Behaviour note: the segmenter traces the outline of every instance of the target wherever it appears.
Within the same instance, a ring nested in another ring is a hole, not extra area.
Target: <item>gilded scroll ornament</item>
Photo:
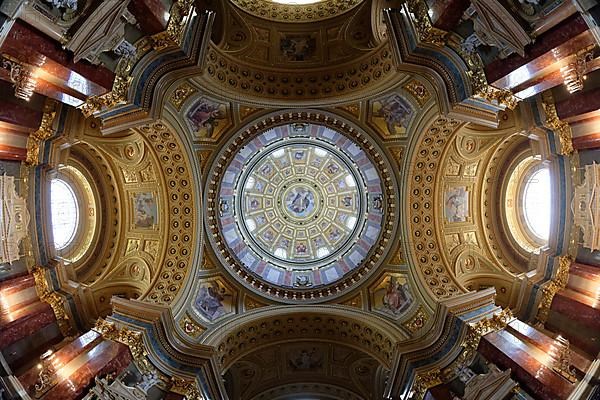
[[[442,47],[446,44],[448,33],[440,29],[434,27],[431,21],[428,13],[429,9],[425,1],[423,0],[406,0],[406,4],[411,15],[411,18],[421,42],[431,44],[435,46]]]
[[[125,327],[119,328],[115,323],[99,318],[96,323],[93,329],[95,331],[102,335],[104,339],[112,340],[124,344],[129,348],[133,358],[140,371],[144,374],[153,372],[155,369],[150,363],[147,358],[147,354],[143,341],[142,333],[133,331]]]
[[[40,126],[37,131],[30,135],[27,142],[27,148],[26,163],[30,165],[37,165],[39,162],[39,153],[41,142],[51,137],[54,132],[52,126],[55,119],[57,102],[48,98],[44,107],[44,112]]]
[[[34,277],[37,292],[38,296],[42,302],[45,302],[51,306],[62,334],[66,337],[72,335],[73,331],[70,323],[70,319],[65,309],[63,298],[55,292],[51,291],[45,276],[45,271],[41,266],[37,266],[32,269],[32,273]]]
[[[170,12],[170,16],[166,30],[153,35],[151,39],[153,48],[159,50],[169,46],[176,46],[180,47],[183,39],[183,34],[194,4],[194,0],[179,0],[172,5]]]
[[[559,120],[553,98],[550,92],[545,92],[542,96],[542,105],[546,118],[546,125],[558,134],[561,147],[560,153],[563,155],[571,155],[574,151],[572,139],[572,131],[570,125],[566,122]]]
[[[415,378],[412,390],[414,391],[414,399],[419,400],[423,400],[428,389],[438,385],[442,384],[441,373],[440,369],[429,370],[431,371],[422,372],[418,373]]]
[[[424,327],[428,320],[428,316],[420,305],[418,309],[411,319],[404,323],[404,327],[408,329],[411,333],[415,333]]]
[[[567,286],[570,266],[572,262],[572,258],[569,256],[559,257],[559,265],[555,277],[542,288],[542,294],[538,308],[538,312],[536,318],[539,324],[545,324],[548,318],[550,309],[554,296],[561,290]]]
[[[172,392],[184,395],[187,400],[202,400],[203,396],[201,395],[196,382],[180,378],[174,375],[171,379],[171,385],[172,385],[170,389]]]
[[[187,99],[191,95],[197,91],[195,88],[187,83],[183,83],[174,90],[169,100],[175,107],[179,111],[184,103]]]

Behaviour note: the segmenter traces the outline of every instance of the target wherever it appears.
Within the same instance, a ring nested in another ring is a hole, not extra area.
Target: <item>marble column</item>
[[[16,21],[8,33],[5,40],[0,48],[0,53],[33,72],[36,83],[35,92],[58,100],[73,106],[78,106],[88,97],[106,93],[111,89],[115,77],[114,73],[104,67],[92,65],[84,61],[75,63],[71,53],[63,49],[59,43],[48,37],[21,21]],[[9,80],[6,69],[1,72],[0,79]]]
[[[574,345],[584,351],[591,356],[597,355],[600,350],[600,305],[596,298],[600,289],[600,269],[594,266],[578,263],[571,263],[567,287],[556,294],[552,302],[546,327],[554,332],[562,334]]]
[[[146,35],[152,35],[160,32],[166,29],[166,27],[168,20],[168,11],[161,0],[131,0],[128,6],[129,11],[134,15],[142,31]]]
[[[52,382],[44,389],[44,400],[70,400],[79,398],[88,391],[90,387],[94,385],[94,378],[111,374],[119,374],[131,363],[132,359],[128,347],[120,343],[104,339],[94,331],[89,331],[61,349],[50,355],[44,362],[54,370]],[[19,376],[19,380],[27,392],[32,396],[40,395],[35,388],[43,362]]]
[[[545,400],[565,400],[574,389],[573,384],[553,370],[553,361],[550,348],[545,348],[546,344],[536,344],[532,343],[518,333],[507,329],[496,332],[489,333],[482,338],[479,344],[478,351],[485,358],[492,361],[503,370],[510,368],[512,372],[512,377],[536,399]],[[537,346],[542,345],[543,349]]]
[[[49,305],[40,301],[35,288],[35,284],[32,275],[28,275],[0,283],[0,350],[10,366],[18,369],[26,360],[37,356],[47,349],[49,345],[59,342],[62,338],[53,310]]]
[[[595,39],[584,20],[579,14],[574,14],[543,34],[537,37],[535,42],[527,47],[525,57],[513,54],[504,59],[497,59],[485,66],[485,71],[488,82],[499,88],[511,90],[517,97],[527,98],[556,86],[563,84],[564,78],[560,69],[562,65],[574,62],[576,53],[591,46],[595,43]],[[586,73],[593,71],[600,68],[600,60],[595,60],[588,63]]]
[[[572,129],[573,137],[573,147],[578,150],[600,148],[600,88],[594,88],[587,91],[584,86],[584,90],[572,94],[565,99],[555,103],[558,117],[562,120],[569,123]]]
[[[453,30],[458,24],[464,12],[466,11],[470,4],[470,0],[429,0],[427,3],[429,7],[431,20],[434,27],[447,31]]]

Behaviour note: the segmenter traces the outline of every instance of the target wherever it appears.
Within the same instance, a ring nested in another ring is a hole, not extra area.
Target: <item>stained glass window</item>
[[[61,250],[70,244],[74,238],[76,233],[79,220],[79,214],[77,198],[71,186],[61,179],[53,179],[51,183],[51,206],[52,226],[55,248]]]

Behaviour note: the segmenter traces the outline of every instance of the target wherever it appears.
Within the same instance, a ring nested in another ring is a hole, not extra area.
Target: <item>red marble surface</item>
[[[551,49],[512,71],[494,82],[497,87],[509,89],[516,93],[522,92],[527,88],[531,86],[538,86],[542,90],[546,80],[552,80],[552,85],[547,87],[557,86],[563,83],[564,79],[559,69],[569,61],[574,60],[571,56],[579,50],[585,48],[594,43],[594,38],[590,31],[585,31]],[[587,67],[587,72],[597,69],[598,67],[597,63],[591,62]],[[570,57],[568,61],[564,59]]]
[[[131,0],[128,6],[129,11],[134,15],[142,31],[146,35],[153,35],[166,29],[167,21],[165,18],[166,8],[160,0]]]
[[[596,266],[581,263],[573,262],[570,267],[569,274],[573,274],[584,278],[593,282],[600,283],[600,269]]]
[[[453,396],[451,395],[450,390],[447,384],[441,384],[443,385],[438,385],[429,389],[426,393],[424,400],[453,400]]]
[[[578,13],[566,19],[543,34],[536,38],[535,42],[525,48],[525,57],[513,54],[504,59],[498,59],[485,66],[485,72],[488,82],[492,82],[495,86],[497,81],[519,68],[528,63],[583,32],[588,30],[588,26],[582,17]]]
[[[29,302],[22,304],[17,305],[19,306],[3,309],[0,313],[0,322],[1,326],[4,326],[26,316],[31,314],[35,314],[46,310],[46,305],[37,298],[34,298]]]
[[[44,397],[45,400],[71,400],[79,398],[94,384],[94,378],[97,376],[103,376],[113,373],[118,374],[128,367],[132,360],[128,347],[122,344],[110,341],[103,341],[89,352],[90,359],[81,367],[65,379],[48,391]]]
[[[518,320],[515,320],[509,324],[506,329],[514,336],[535,346],[544,352],[548,352],[552,345],[558,345],[554,338],[550,337],[527,324]],[[585,373],[588,369],[591,363],[589,359],[576,352],[572,352],[572,365],[580,371]]]
[[[32,130],[36,130],[39,128],[42,118],[43,113],[40,111],[34,110],[21,105],[10,102],[0,98],[0,121],[24,127]]]
[[[573,316],[576,321],[583,325],[596,330],[600,333],[600,302],[593,298],[567,288],[560,291],[554,296],[551,307],[552,311],[560,313],[567,316]]]
[[[23,338],[31,335],[43,327],[56,322],[56,318],[52,309],[49,304],[43,303],[38,312],[26,315],[7,324],[0,325],[0,349],[5,348]]]
[[[600,131],[599,133],[595,133],[591,135],[581,136],[583,137],[577,137],[573,138],[573,147],[578,150],[589,149],[600,148]]]
[[[23,276],[17,277],[1,282],[0,283],[0,295],[6,296],[23,290],[27,288],[35,285],[35,281],[33,275],[25,275]],[[0,105],[2,102],[0,99]],[[2,111],[0,108],[0,114]]]
[[[453,30],[457,26],[464,11],[470,6],[470,0],[434,0],[432,1],[428,1],[429,8],[431,13],[431,20],[434,26],[437,28],[447,31]]]
[[[566,99],[555,104],[558,118],[565,119],[577,115],[588,113],[600,109],[600,87],[592,89],[578,92],[572,94]]]
[[[575,321],[568,319],[571,317],[556,313],[551,311],[548,320],[545,325],[546,328],[554,332],[560,333],[564,337],[568,339],[572,347],[570,348],[579,349],[587,354],[591,358],[595,358],[600,351],[600,345],[598,333],[584,326],[580,325]]]
[[[71,361],[76,357],[91,350],[103,340],[100,334],[92,330],[80,336],[65,346],[55,353],[55,357],[59,360],[60,365],[65,365]],[[18,378],[25,387],[33,387],[38,376],[38,370],[34,367],[23,374]]]
[[[488,360],[496,364],[502,369],[510,368],[512,377],[535,398],[541,400],[565,400],[575,387],[551,369],[542,364],[528,353],[528,345],[506,331],[499,331],[485,335],[479,343],[478,352]]]
[[[176,393],[170,392],[165,395],[164,400],[184,400],[185,397],[183,395]]]
[[[95,66],[83,61],[74,64],[72,54],[62,48],[60,44],[18,19],[14,24],[0,50],[1,51],[29,64],[38,65],[43,62],[42,56],[46,57],[61,66],[80,75],[91,82],[101,86],[108,91],[112,88],[112,84],[115,76],[113,72],[103,67]]]
[[[26,154],[27,152],[25,148],[15,147],[14,146],[2,145],[0,143],[0,160],[13,161],[22,161],[26,160]]]

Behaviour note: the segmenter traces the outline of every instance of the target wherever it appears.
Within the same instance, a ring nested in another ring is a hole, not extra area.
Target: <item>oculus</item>
[[[263,287],[276,287],[293,291],[312,290],[334,284],[348,277],[363,267],[382,238],[384,224],[388,223],[385,210],[386,195],[380,169],[385,163],[374,163],[370,154],[347,135],[326,126],[308,123],[295,123],[267,129],[239,147],[226,161],[221,161],[223,168],[218,166],[220,180],[215,195],[217,212],[216,217],[220,240],[226,248],[220,251],[226,258],[233,256],[238,266],[255,281],[264,282]]]

